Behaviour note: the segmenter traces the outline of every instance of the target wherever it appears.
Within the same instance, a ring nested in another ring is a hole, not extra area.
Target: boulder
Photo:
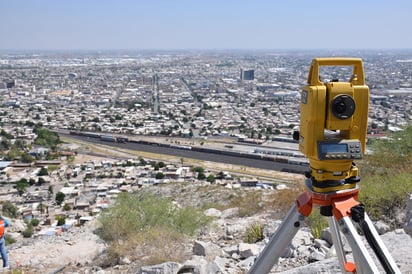
[[[223,252],[229,256],[230,258],[233,254],[237,254],[238,252],[238,245],[231,245],[233,246],[228,246],[223,248]]]
[[[381,221],[376,221],[378,222],[374,223],[374,226],[377,231],[379,235],[381,235],[390,231],[391,230],[390,226],[385,223]]]
[[[309,261],[320,261],[325,259],[326,258],[326,254],[320,251],[315,249],[316,250],[313,250],[309,257]]]
[[[181,267],[182,266],[178,263],[174,262],[166,262],[161,264],[149,266],[143,266],[140,273],[143,274],[176,274]]]
[[[255,244],[241,243],[240,243],[238,248],[240,257],[244,259],[244,258],[248,258],[253,256],[257,256],[259,254],[260,250],[259,246]]]
[[[193,246],[193,254],[199,256],[210,257],[214,258],[212,257],[218,256],[221,252],[220,247],[210,242],[196,241],[195,242]]]
[[[220,218],[225,219],[237,217],[239,213],[239,208],[229,208],[223,211],[222,212]]]
[[[223,213],[219,210],[214,208],[210,208],[204,211],[204,215],[205,215],[209,217],[214,217],[219,218],[222,214]]]
[[[223,273],[219,266],[214,262],[208,262],[204,257],[200,256],[192,256],[192,258],[184,263],[177,272],[173,272],[175,273],[180,274],[186,273],[195,274],[202,274],[219,273]]]

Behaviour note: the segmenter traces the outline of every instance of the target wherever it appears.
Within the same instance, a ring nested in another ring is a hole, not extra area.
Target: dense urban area
[[[23,237],[38,235],[54,235],[60,233],[62,223],[67,227],[90,221],[110,204],[120,192],[132,192],[155,184],[188,181],[202,183],[216,183],[234,188],[249,187],[272,188],[277,185],[248,176],[231,173],[217,167],[210,170],[182,159],[177,161],[158,160],[143,156],[103,157],[102,152],[94,151],[96,157],[84,155],[78,144],[61,143],[61,137],[87,137],[82,141],[124,143],[132,140],[156,142],[186,151],[187,155],[196,148],[230,151],[235,156],[246,152],[251,157],[272,154],[276,161],[306,166],[307,162],[292,140],[293,131],[299,128],[299,107],[301,87],[306,84],[311,60],[316,57],[344,56],[361,57],[364,63],[367,84],[371,91],[368,126],[368,138],[382,138],[411,124],[412,116],[412,51],[375,51],[357,52],[299,51],[224,51],[62,52],[0,52],[0,124],[1,128],[0,157],[0,196],[4,206],[17,209],[16,216],[27,221],[40,220],[41,228],[25,227],[21,229]],[[322,81],[337,79],[347,81],[352,75],[346,67],[332,67],[321,70]],[[84,156],[85,162],[75,161]]]

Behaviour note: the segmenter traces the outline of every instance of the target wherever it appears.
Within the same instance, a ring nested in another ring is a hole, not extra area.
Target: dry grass
[[[108,250],[109,254],[109,258],[114,264],[121,258],[128,258],[134,261],[138,261],[144,265],[152,265],[162,263],[166,261],[176,261],[180,262],[189,259],[191,254],[186,247],[189,245],[187,237],[170,229],[162,228],[154,228],[144,233],[136,234],[131,235],[127,240],[114,242],[110,245]]]

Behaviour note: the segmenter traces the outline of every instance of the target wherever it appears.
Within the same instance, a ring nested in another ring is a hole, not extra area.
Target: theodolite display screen
[[[326,141],[318,141],[318,156],[320,160],[338,160],[357,159],[362,159],[361,148],[361,143],[357,140],[341,140],[336,142]]]
[[[327,144],[323,143],[325,144],[321,144],[321,153],[329,153],[348,152],[348,148],[347,144]]]

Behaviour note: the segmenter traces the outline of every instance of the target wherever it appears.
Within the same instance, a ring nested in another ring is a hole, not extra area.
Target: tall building
[[[254,80],[254,71],[253,69],[247,70],[243,70],[245,69],[241,68],[240,73],[240,79],[241,81],[246,80]]]

